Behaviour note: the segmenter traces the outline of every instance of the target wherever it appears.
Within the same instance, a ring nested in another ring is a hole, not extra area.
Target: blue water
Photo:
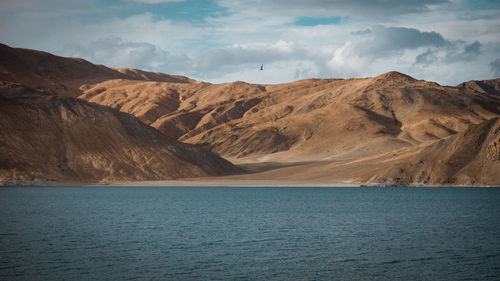
[[[0,280],[222,280],[500,280],[500,189],[442,188],[228,188],[206,187],[121,187],[69,188],[0,188]]]

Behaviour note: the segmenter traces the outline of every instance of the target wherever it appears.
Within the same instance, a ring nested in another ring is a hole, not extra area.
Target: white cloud
[[[258,10],[262,13],[270,15],[330,16],[343,16],[369,18],[380,18],[388,16],[393,17],[403,14],[427,12],[430,6],[448,3],[448,0],[423,0],[419,1],[409,0],[276,0],[272,1],[264,0],[219,0],[218,3],[222,6],[226,7],[233,11],[239,11]]]
[[[66,45],[60,52],[63,56],[80,57],[85,58],[93,62],[103,64],[112,67],[128,67],[146,70],[159,71],[169,73],[180,74],[190,70],[190,58],[183,54],[168,52],[152,44],[144,42],[135,42],[125,41],[120,38],[114,37],[109,37],[96,40],[84,45],[74,44]]]
[[[346,28],[323,28],[312,34],[310,27],[296,28],[285,37],[290,40],[264,40],[254,43],[245,43],[188,52],[181,50],[173,51],[158,44],[130,40],[130,38],[111,38],[95,40],[88,44],[66,46],[61,53],[65,55],[78,56],[86,58],[92,61],[116,67],[131,67],[190,76],[197,79],[215,83],[239,80],[257,83],[278,83],[313,77],[325,78],[330,77],[359,77],[374,76],[387,71],[396,70],[410,74],[417,78],[435,80],[444,84],[456,84],[467,79],[469,74],[465,71],[451,70],[455,68],[465,68],[460,64],[466,64],[478,60],[484,49],[491,50],[493,46],[484,46],[479,42],[451,41],[435,32],[424,32],[414,29],[378,26],[362,29],[364,32],[355,32],[358,26],[350,26]],[[258,71],[261,64],[265,66],[265,72]],[[486,78],[492,73],[478,72]],[[337,41],[336,37],[344,40]]]
[[[464,1],[428,0],[421,1],[399,0],[278,0],[274,1],[254,0],[215,0],[225,8],[217,13],[206,13],[204,18],[190,21],[189,15],[179,21],[169,18],[153,5],[145,5],[139,14],[107,1],[109,10],[101,8],[102,1],[54,0],[41,1],[35,0],[5,0],[0,3],[0,41],[14,46],[40,49],[62,55],[80,56],[93,62],[118,67],[132,67],[186,75],[211,82],[225,82],[235,80],[266,83],[286,82],[309,77],[356,77],[371,76],[392,70],[398,70],[419,78],[434,80],[443,84],[455,84],[466,80],[491,78],[496,69],[495,59],[500,57],[500,9],[473,10],[460,8]],[[327,16],[340,16],[344,20],[334,25],[297,26],[297,19],[304,16],[310,17]],[[132,0],[123,0],[120,4],[137,7]],[[135,0],[149,3],[172,2],[157,0]],[[264,64],[265,71],[258,71],[260,64]]]
[[[185,23],[172,22],[172,20],[155,18],[153,14],[149,13],[145,13],[123,18],[112,18],[102,23],[90,24],[81,28],[83,34],[90,34],[93,38],[92,39],[112,37],[118,37],[130,42],[147,42],[154,45],[161,46],[168,49],[182,49],[186,47],[186,42],[190,40],[197,39],[202,35],[200,30]],[[71,41],[76,41],[79,39],[75,38]]]
[[[352,42],[348,41],[342,47],[338,48],[333,52],[333,56],[331,58],[327,63],[327,65],[331,70],[333,72],[342,76],[357,76],[361,74],[368,66],[374,59],[374,56],[362,55],[357,52],[356,47],[353,47]]]
[[[288,60],[289,58],[302,59],[304,51],[300,50],[293,42],[278,41],[272,43],[244,44],[242,45],[236,44],[230,47],[214,49],[204,54],[201,58],[197,67],[198,71],[212,71],[222,66],[230,65],[253,64],[270,63],[282,60]]]

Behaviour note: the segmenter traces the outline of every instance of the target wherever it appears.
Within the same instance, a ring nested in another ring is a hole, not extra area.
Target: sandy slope
[[[238,82],[217,85],[205,84],[178,84],[115,80],[97,84],[80,97],[130,113],[167,134],[187,142],[208,145],[233,163],[246,164],[245,169],[254,170],[251,174],[219,178],[213,184],[234,183],[240,181],[282,181],[309,182],[319,184],[342,184],[346,182],[394,184],[500,184],[500,180],[495,177],[496,160],[479,168],[470,168],[469,172],[446,168],[448,164],[438,165],[447,159],[448,155],[435,153],[451,143],[440,144],[442,140],[455,137],[477,124],[484,124],[500,115],[500,100],[497,96],[466,88],[444,87],[432,82],[419,81],[401,73],[391,72],[373,78],[357,79],[312,79],[277,85],[256,85]],[[438,146],[431,155],[422,156],[417,153],[424,147]],[[463,167],[469,166],[471,159],[461,159]],[[466,143],[452,144],[468,151]],[[474,175],[485,170],[489,171],[486,176]]]
[[[251,173],[240,175],[185,179],[178,181],[150,181],[128,182],[113,182],[112,185],[138,186],[340,186],[378,185],[387,186],[404,186],[408,185],[427,186],[500,186],[500,118],[494,118],[477,125],[473,125],[465,131],[435,142],[408,147],[382,154],[354,160],[334,161],[318,161],[307,163],[256,163],[241,165]]]
[[[344,181],[363,184],[404,185],[493,185],[500,186],[500,132],[500,121],[498,117],[476,125],[472,125],[469,129],[438,141],[408,147],[369,157],[352,160],[336,161],[321,161],[295,166],[283,167],[253,174],[228,178],[249,180],[253,179],[268,180],[284,179],[300,181],[309,181],[322,183]]]

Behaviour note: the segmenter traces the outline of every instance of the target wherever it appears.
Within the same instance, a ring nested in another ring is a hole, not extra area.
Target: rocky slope
[[[0,179],[26,179],[37,178],[64,181],[90,182],[97,181],[128,180],[153,180],[212,175],[221,175],[240,171],[235,166],[212,153],[191,145],[181,143],[144,124],[132,115],[116,111],[110,108],[67,97],[56,96],[52,94],[31,89],[19,84],[1,81],[0,88]]]
[[[466,129],[472,124],[477,124],[500,115],[500,98],[467,89],[444,87],[432,82],[419,81],[401,73],[391,72],[373,78],[357,79],[312,79],[277,85],[257,85],[241,82],[213,85],[204,83],[192,84],[159,83],[135,81],[115,80],[97,84],[85,91],[81,98],[133,114],[146,123],[179,140],[196,144],[208,144],[217,152],[236,161],[299,161],[357,159],[444,138]]]

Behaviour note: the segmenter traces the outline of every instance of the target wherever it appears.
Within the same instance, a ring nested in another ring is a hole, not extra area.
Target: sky
[[[394,70],[408,74],[416,78],[437,82],[443,85],[453,85],[470,80],[480,80],[500,77],[500,0],[234,0],[1,0],[0,5],[0,42],[9,46],[43,50],[60,56],[81,57],[93,63],[114,67],[128,67],[181,75],[213,83],[244,81],[252,83],[281,83],[310,78],[337,78],[370,77]],[[262,63],[265,70],[259,71]]]

